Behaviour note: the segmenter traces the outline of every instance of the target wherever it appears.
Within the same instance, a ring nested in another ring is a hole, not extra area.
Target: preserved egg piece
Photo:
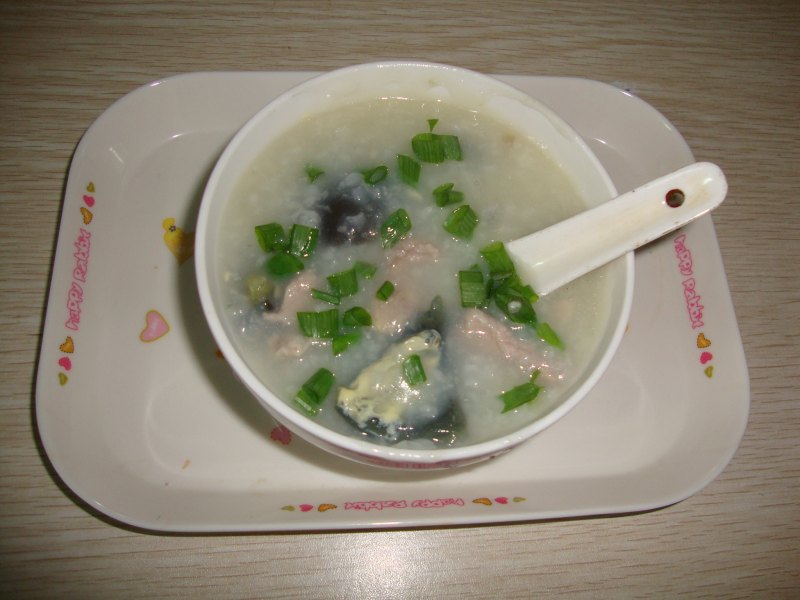
[[[336,405],[339,412],[362,431],[391,443],[414,438],[426,438],[436,443],[451,443],[456,429],[461,423],[461,413],[455,406],[454,386],[440,368],[442,353],[442,338],[438,331],[429,328],[392,345],[379,359],[362,370],[349,387],[340,387]],[[417,355],[420,359],[426,378],[424,382],[411,385],[404,376],[403,363],[413,355]]]
[[[422,329],[433,329],[439,331],[443,329],[445,325],[445,312],[444,303],[441,297],[437,295],[431,302],[429,308],[419,316],[418,321],[419,327]]]
[[[452,446],[456,439],[459,431],[463,429],[464,423],[464,415],[454,397],[449,402],[450,408],[439,418],[423,427],[405,426],[397,427],[395,438],[390,438],[387,433],[387,428],[376,418],[371,419],[362,430],[366,434],[373,437],[382,438],[388,442],[398,442],[406,440],[419,439],[430,440],[435,446]]]
[[[322,242],[333,245],[358,244],[375,238],[379,232],[379,227],[384,217],[378,192],[368,188],[363,183],[353,184],[354,177],[348,176],[334,189],[324,194],[314,207],[320,218],[320,237]]]

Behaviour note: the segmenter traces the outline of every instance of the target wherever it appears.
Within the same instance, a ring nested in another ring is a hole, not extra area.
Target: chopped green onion
[[[388,175],[388,168],[384,165],[380,165],[361,172],[365,182],[370,185],[374,185],[385,179]]]
[[[527,290],[528,286],[523,286],[518,277],[515,275],[505,279],[498,287],[493,290],[493,299],[500,310],[513,322],[530,325],[535,327],[537,323],[537,317],[535,311],[532,306]]]
[[[461,303],[462,307],[478,307],[483,305],[486,301],[486,286],[485,286],[482,272],[478,270],[466,270],[458,272]]]
[[[305,172],[307,176],[310,183],[313,183],[314,181],[325,173],[325,171],[314,166],[308,163],[305,168]]]
[[[334,356],[338,356],[348,349],[352,345],[361,340],[361,333],[357,331],[337,335],[332,338],[332,351]]]
[[[371,264],[361,261],[357,261],[353,267],[355,270],[358,277],[365,279],[371,279],[377,271],[377,267]]]
[[[379,288],[376,293],[376,297],[381,300],[387,301],[394,291],[394,286],[391,282],[387,280]]]
[[[527,285],[520,285],[519,289],[520,293],[526,297],[530,301],[528,302],[534,303],[538,301],[539,297],[535,292],[531,286],[526,284]]]
[[[486,246],[479,251],[488,265],[490,272],[494,275],[509,276],[515,274],[515,268],[513,263],[506,251],[502,242],[496,241]]]
[[[562,349],[564,348],[563,342],[549,324],[544,322],[540,322],[536,324],[536,331],[538,336],[547,343],[557,348]]]
[[[321,405],[335,383],[335,378],[332,372],[324,368],[320,368],[304,383],[293,398],[293,402],[309,415],[313,416],[317,414]]]
[[[409,156],[401,154],[398,154],[397,159],[399,172],[402,180],[409,185],[414,186],[418,183],[421,171],[421,165],[416,160]]]
[[[464,160],[458,137],[454,135],[440,135],[439,137],[444,150],[444,154],[446,159],[458,161]]]
[[[351,268],[326,277],[331,290],[341,298],[354,295],[359,291],[359,285],[355,268]]]
[[[285,252],[280,252],[270,257],[266,264],[266,269],[269,274],[276,277],[283,277],[297,273],[304,269],[303,261],[298,258]]]
[[[464,197],[464,193],[453,189],[454,185],[453,183],[445,183],[435,188],[432,192],[437,206],[442,207],[463,201]]]
[[[355,306],[344,312],[342,323],[348,326],[365,326],[367,327],[372,325],[372,320],[371,316],[367,310],[359,306]]]
[[[531,380],[515,387],[502,393],[499,397],[504,403],[503,413],[510,411],[534,400],[543,388],[539,385],[535,383],[535,376],[532,376]]]
[[[328,339],[332,338],[339,333],[339,311],[335,308],[319,312],[297,312],[298,325],[305,336],[320,339]]]
[[[298,224],[294,224],[290,232],[290,236],[288,252],[294,256],[306,258],[312,255],[316,247],[319,234],[319,229]]]
[[[318,289],[312,288],[310,291],[312,297],[321,301],[326,302],[333,305],[340,305],[340,297],[334,294]]]
[[[445,220],[443,226],[445,230],[455,237],[466,240],[470,239],[479,221],[478,215],[475,212],[469,205],[462,205],[452,211]]]
[[[440,138],[437,134],[429,133],[416,134],[412,139],[412,149],[417,158],[421,161],[435,164],[444,162],[446,158],[444,146]]]
[[[261,225],[255,227],[255,234],[260,247],[266,252],[271,252],[285,249],[287,242],[287,237],[283,226],[277,223],[270,223]]]
[[[418,385],[428,380],[420,358],[418,354],[412,354],[404,360],[402,364],[403,372],[403,376],[406,382],[412,387]]]
[[[437,295],[432,300],[427,310],[419,315],[417,319],[418,326],[422,329],[435,329],[440,332],[444,327],[445,315],[445,307],[444,302],[441,296]]]
[[[420,161],[431,163],[440,163],[446,160],[454,160],[459,161],[463,158],[459,140],[457,136],[453,135],[448,135],[434,134],[433,130],[438,123],[438,119],[428,119],[429,132],[421,133],[414,136],[411,142],[413,152]]]
[[[527,325],[536,329],[539,337],[557,347],[563,347],[558,337],[549,325],[539,323],[536,313],[532,305],[538,300],[538,296],[530,285],[524,284],[517,274],[513,263],[502,242],[493,242],[479,251],[488,265],[490,272],[490,276],[487,285],[487,297],[493,298],[497,306],[511,321]]]
[[[412,226],[409,215],[405,209],[400,208],[388,216],[386,220],[381,224],[380,229],[382,244],[384,248],[393,246],[396,242],[404,236],[411,230]]]

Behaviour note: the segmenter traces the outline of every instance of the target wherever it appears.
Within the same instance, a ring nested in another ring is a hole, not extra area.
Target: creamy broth
[[[514,430],[547,413],[562,400],[596,350],[609,315],[609,288],[603,269],[583,277],[533,304],[540,321],[548,322],[564,342],[564,350],[543,343],[531,329],[511,323],[499,311],[461,307],[457,273],[481,261],[479,250],[494,240],[510,241],[586,209],[569,178],[539,145],[486,116],[446,103],[391,99],[344,107],[334,112],[310,117],[266,149],[249,167],[230,198],[221,223],[217,253],[224,291],[226,324],[246,362],[274,394],[289,403],[303,383],[321,366],[335,374],[336,384],[314,419],[337,431],[381,442],[358,429],[336,409],[338,387],[353,385],[359,374],[395,344],[421,329],[420,318],[439,297],[439,331],[442,337],[442,370],[454,392],[463,421],[452,444],[458,446],[480,442]],[[291,279],[277,282],[276,304],[266,311],[253,307],[245,283],[252,273],[263,273],[267,256],[256,241],[254,226],[272,222],[323,227],[319,208],[341,188],[383,207],[382,218],[402,206],[409,214],[413,229],[393,247],[384,249],[379,238],[361,243],[337,246],[320,242],[302,272]],[[339,312],[361,305],[372,315],[374,325],[361,329],[362,339],[335,357],[329,340],[315,340],[301,335],[295,312],[328,310],[333,306],[312,297],[309,288],[326,289],[326,277],[352,267],[358,260],[378,267],[372,279],[359,279],[359,293],[341,300]],[[422,164],[419,183],[412,187],[401,181],[396,167],[398,153],[413,156],[410,139],[428,129],[427,119],[438,119],[434,132],[458,136],[464,160]],[[452,182],[480,219],[470,241],[455,239],[441,225],[456,205],[438,207],[431,192],[444,182]],[[505,414],[498,394],[525,381],[538,368],[543,390],[535,400]],[[364,184],[361,171],[379,165],[387,165],[390,175],[376,185]],[[385,303],[375,297],[376,289],[387,279],[395,285],[395,292]],[[310,163],[325,172],[311,183],[305,169]],[[405,446],[430,446],[426,438],[396,442]]]

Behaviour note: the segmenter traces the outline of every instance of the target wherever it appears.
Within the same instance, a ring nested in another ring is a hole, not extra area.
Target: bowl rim
[[[314,76],[277,96],[260,109],[234,134],[217,160],[204,188],[197,220],[195,239],[195,275],[203,312],[207,323],[222,354],[235,374],[257,400],[278,422],[319,447],[348,458],[381,466],[430,467],[466,465],[500,454],[533,437],[559,420],[579,404],[604,374],[617,351],[630,317],[634,285],[634,254],[630,252],[613,262],[624,262],[622,302],[616,324],[592,371],[580,385],[557,406],[539,418],[501,437],[453,448],[422,449],[382,445],[334,431],[305,415],[277,396],[259,379],[241,356],[231,340],[218,312],[212,291],[207,242],[211,209],[221,180],[228,168],[231,159],[262,121],[296,96],[325,84],[328,80],[372,70],[404,68],[438,70],[486,84],[513,97],[523,97],[532,104],[562,133],[569,134],[570,142],[578,146],[605,185],[610,198],[617,194],[616,189],[605,168],[580,135],[554,111],[544,104],[512,86],[489,75],[461,67],[436,62],[399,60],[361,63],[340,68]]]

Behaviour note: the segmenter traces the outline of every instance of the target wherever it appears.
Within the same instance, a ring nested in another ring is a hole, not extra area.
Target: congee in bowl
[[[632,261],[630,255],[541,298],[517,274],[503,244],[571,216],[615,195],[610,180],[580,138],[547,108],[499,81],[463,69],[427,63],[380,63],[348,68],[315,78],[271,102],[240,131],[223,154],[208,183],[198,223],[198,282],[204,309],[221,350],[243,382],[278,420],[312,443],[343,456],[377,465],[422,468],[467,464],[503,452],[555,421],[580,400],[602,374],[618,344],[631,303]]]

